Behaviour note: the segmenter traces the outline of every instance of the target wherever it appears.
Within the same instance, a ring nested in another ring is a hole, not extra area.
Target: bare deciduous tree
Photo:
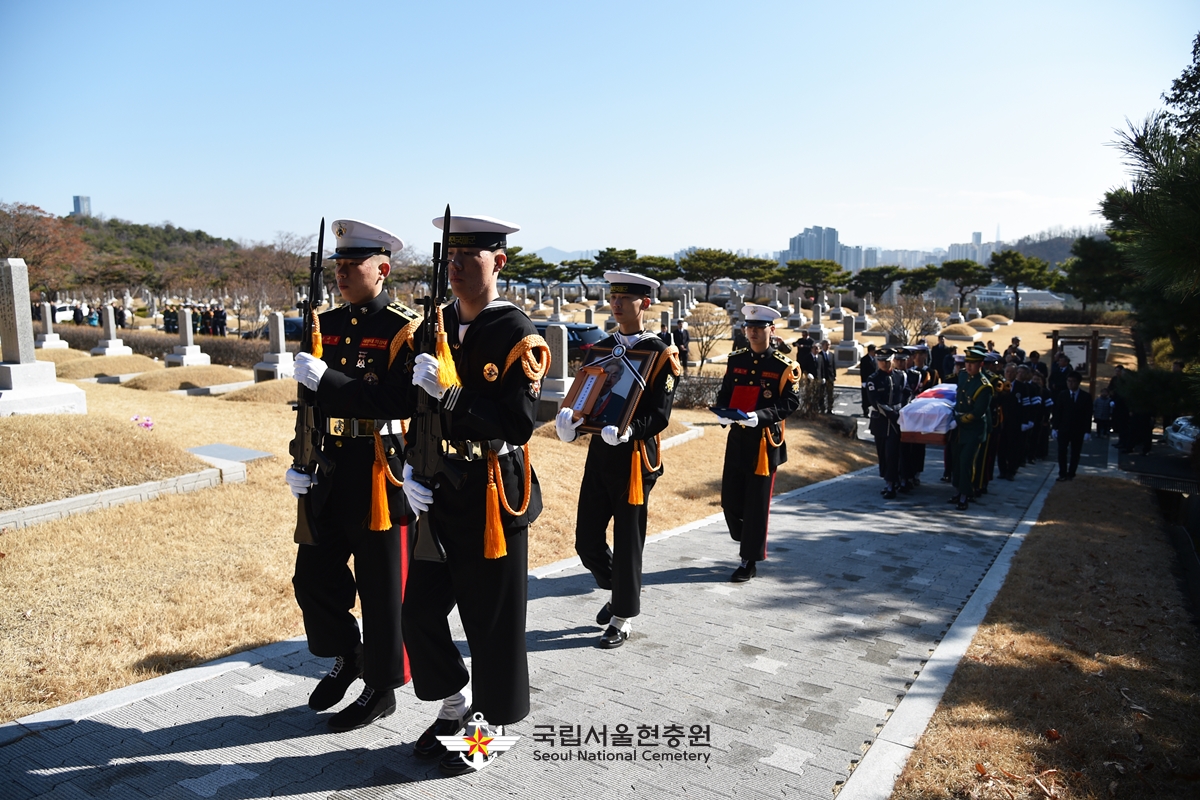
[[[921,297],[901,294],[895,304],[881,308],[878,317],[889,336],[889,341],[904,344],[914,343],[938,332],[941,326],[931,303],[927,306]]]
[[[700,359],[701,369],[712,352],[717,342],[730,334],[729,317],[725,311],[712,304],[700,303],[693,309],[691,314],[687,319],[691,342],[695,346]]]

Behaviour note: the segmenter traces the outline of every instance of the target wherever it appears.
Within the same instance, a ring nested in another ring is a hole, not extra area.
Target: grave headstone
[[[671,312],[665,310],[660,313],[660,332],[669,333],[671,328]]]
[[[835,347],[835,365],[847,369],[857,370],[859,361],[865,353],[865,348],[855,340],[855,318],[849,314],[845,314],[842,319],[843,325],[843,340]]]
[[[836,294],[836,303],[829,309],[828,316],[829,320],[834,322],[841,321],[843,317],[842,298],[842,294]]]
[[[591,307],[584,309],[584,322],[587,324],[594,324],[594,311]]]
[[[103,330],[103,338],[99,342],[97,347],[91,349],[90,354],[94,356],[132,355],[134,351],[128,346],[124,345],[122,340],[117,337],[115,322],[115,310],[112,305],[106,304],[100,308]]]
[[[535,299],[529,313],[539,312],[542,308],[542,290],[537,288],[535,295]]]
[[[566,321],[562,313],[563,295],[560,290],[559,294],[554,296],[553,299],[552,312],[549,318],[549,322],[561,323]]]
[[[62,340],[53,330],[54,320],[54,308],[50,303],[42,302],[41,307],[42,332],[36,336],[36,340],[34,344],[35,349],[68,349],[68,343]]]
[[[282,312],[273,312],[268,316],[269,351],[263,355],[263,360],[255,365],[253,369],[255,383],[292,376],[294,372],[293,354],[287,351],[284,330],[284,318]]]
[[[812,307],[812,323],[806,330],[810,338],[819,341],[827,337],[830,331],[822,323],[822,310],[821,305],[815,297]]]
[[[873,303],[873,294],[867,291],[865,299],[864,308],[866,314],[876,314],[876,309]]]
[[[36,361],[27,265],[23,259],[7,258],[0,260],[0,416],[19,414],[86,413],[86,394],[77,386],[57,382],[54,363]]]
[[[864,332],[870,329],[871,322],[867,314],[867,310],[870,294],[868,293],[865,297],[860,299],[858,312],[854,319],[855,328],[856,332]]]
[[[596,311],[602,310],[607,306],[606,291],[606,287],[602,286],[599,289],[598,300],[595,306]]]
[[[966,314],[966,319],[968,322],[983,317],[981,310],[978,307],[978,299],[977,295],[972,295],[971,300],[971,304]]]
[[[209,355],[202,352],[199,346],[194,344],[192,325],[193,309],[184,308],[179,311],[179,338],[180,344],[174,347],[172,353],[163,355],[166,367],[173,367],[211,364],[211,359]]]
[[[959,324],[965,322],[965,319],[961,311],[961,297],[954,297],[952,300],[952,309],[950,314],[947,319],[948,325]]]
[[[568,367],[567,330],[564,324],[549,324],[546,329],[545,339],[550,352],[550,367],[542,381],[538,412],[538,420],[549,420],[553,419],[571,387],[573,379],[568,376]],[[555,297],[557,303],[561,298]]]

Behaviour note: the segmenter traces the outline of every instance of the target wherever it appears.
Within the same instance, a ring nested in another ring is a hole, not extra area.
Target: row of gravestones
[[[54,362],[36,360],[36,349],[64,349],[68,345],[53,330],[53,310],[47,302],[42,304],[42,330],[35,338],[29,296],[28,268],[23,259],[6,258],[0,262],[0,416],[37,413],[86,413],[86,395],[78,386],[57,382]],[[270,350],[254,369],[256,382],[292,375],[292,356],[285,348],[283,314],[276,312],[269,320]],[[207,365],[212,361],[194,342],[189,309],[181,309],[179,344],[163,356],[167,366]],[[117,335],[113,307],[105,306],[102,310],[103,337],[91,351],[91,355],[131,355],[132,351]]]

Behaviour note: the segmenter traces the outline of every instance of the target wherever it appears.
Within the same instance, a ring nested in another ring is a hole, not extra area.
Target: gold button
[[[356,318],[352,318],[350,321],[352,325],[357,325],[358,323]]]
[[[335,447],[341,448],[343,446],[343,442],[340,440],[336,440],[335,443]]]
[[[347,359],[343,357],[341,360],[341,364],[345,365],[347,363]]]
[[[350,337],[346,337],[344,340],[344,344],[350,344],[351,340]]]
[[[389,448],[388,453],[389,456],[394,456],[396,451],[395,452],[395,448]]]

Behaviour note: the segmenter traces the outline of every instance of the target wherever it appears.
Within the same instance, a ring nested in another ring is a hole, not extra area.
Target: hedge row
[[[202,335],[195,335],[194,342],[205,354],[209,355],[213,363],[245,368],[252,368],[261,361],[270,344],[264,339],[243,340],[234,336],[221,337]],[[179,336],[158,331],[125,329],[117,331],[118,337],[137,354],[160,359],[179,343]],[[104,334],[101,328],[88,326],[56,325],[55,332],[74,349],[87,351],[97,346]],[[287,351],[298,353],[298,342],[286,342]]]

